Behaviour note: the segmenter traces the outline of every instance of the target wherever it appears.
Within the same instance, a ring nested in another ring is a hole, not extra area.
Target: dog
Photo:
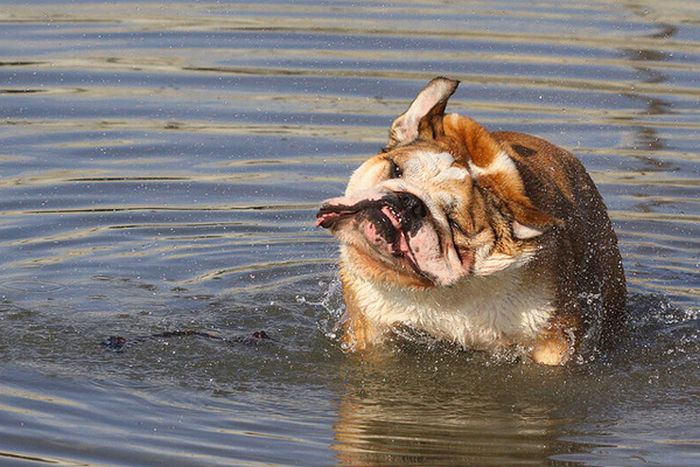
[[[613,341],[624,315],[626,284],[617,239],[600,194],[581,163],[571,153],[537,137],[514,132],[490,132],[469,117],[444,113],[447,104],[460,82],[440,76],[427,83],[403,114],[392,122],[387,146],[362,164],[351,176],[344,196],[324,201],[317,214],[316,225],[330,230],[340,242],[340,276],[346,308],[343,322],[342,347],[355,353],[383,345],[400,326],[406,326],[467,349],[496,352],[513,350],[525,359],[548,365],[562,365],[576,356],[593,357],[601,347]]]

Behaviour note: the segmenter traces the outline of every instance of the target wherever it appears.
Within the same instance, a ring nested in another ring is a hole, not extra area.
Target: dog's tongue
[[[371,208],[380,208],[382,204],[379,197],[356,200],[343,197],[331,199],[325,202],[316,214],[316,227],[331,228],[342,218],[352,216],[364,210]]]
[[[351,216],[357,213],[361,210],[357,205],[350,206],[342,205],[325,204],[321,207],[316,215],[316,227],[331,228],[336,224],[338,220],[344,217]]]
[[[331,228],[337,221],[343,215],[339,212],[335,211],[331,211],[325,212],[319,211],[316,216],[316,221],[315,223],[316,227]]]

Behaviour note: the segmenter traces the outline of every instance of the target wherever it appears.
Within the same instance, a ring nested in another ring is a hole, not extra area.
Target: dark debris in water
[[[213,333],[188,329],[175,330],[146,335],[138,336],[128,339],[126,337],[113,335],[102,341],[101,345],[114,352],[122,352],[132,345],[148,340],[159,339],[166,339],[182,337],[197,337],[220,341],[232,345],[240,344],[247,345],[257,345],[264,342],[277,342],[272,338],[263,330],[257,331],[245,336],[238,336],[231,338],[227,338]]]

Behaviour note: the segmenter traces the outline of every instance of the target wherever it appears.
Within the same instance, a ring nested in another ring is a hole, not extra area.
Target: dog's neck
[[[385,331],[398,324],[412,326],[426,331],[438,338],[448,340],[469,348],[490,349],[516,344],[528,345],[547,324],[553,310],[552,301],[553,294],[547,284],[532,284],[532,272],[527,273],[524,267],[512,267],[485,277],[472,276],[464,278],[453,286],[421,289],[374,281],[355,268],[349,259],[347,250],[341,246],[341,276],[346,298],[351,297],[352,303],[346,303],[348,309],[360,310],[366,319],[381,332]]]

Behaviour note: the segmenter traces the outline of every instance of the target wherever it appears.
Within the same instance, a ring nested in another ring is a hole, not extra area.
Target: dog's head
[[[405,112],[393,122],[387,147],[363,163],[351,177],[344,196],[325,201],[317,215],[317,225],[330,229],[343,244],[343,261],[356,272],[371,280],[421,288],[452,285],[467,275],[486,275],[525,263],[537,249],[537,239],[553,220],[534,206],[526,195],[520,175],[506,145],[501,145],[482,127],[466,117],[443,114],[447,103],[459,83],[445,78],[435,78],[423,89]]]

